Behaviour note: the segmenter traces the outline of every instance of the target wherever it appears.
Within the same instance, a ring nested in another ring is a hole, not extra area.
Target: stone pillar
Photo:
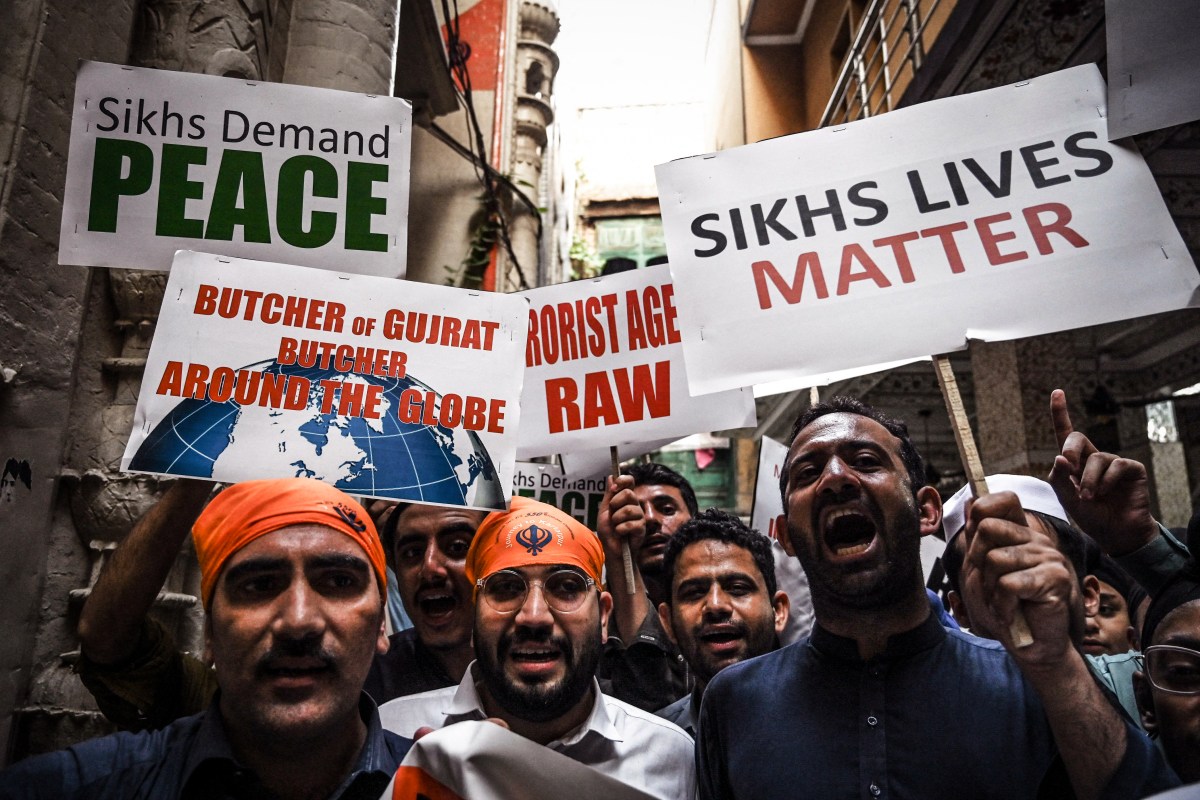
[[[1152,510],[1156,518],[1168,527],[1187,527],[1193,509],[1187,465],[1173,401],[1168,400],[1128,410],[1123,416],[1131,418],[1122,428],[1122,455],[1140,460],[1146,465],[1152,494]],[[1126,434],[1137,447],[1125,447]]]
[[[400,0],[293,0],[292,6],[283,82],[303,85],[390,96],[394,80],[395,56],[399,25]]]
[[[51,541],[33,674],[26,704],[15,711],[15,757],[59,748],[106,730],[93,701],[70,670],[79,653],[74,628],[79,610],[108,556],[160,494],[159,481],[152,477],[119,473],[120,461],[133,420],[140,385],[166,282],[166,273],[131,270],[95,270],[76,371],[82,373],[72,392],[72,440],[62,480],[73,529]],[[254,80],[286,79],[292,82],[377,94],[391,94],[399,9],[397,0],[144,0],[139,9],[130,60],[133,65]],[[172,631],[181,647],[195,654],[202,650],[203,615],[198,600],[200,574],[189,544],[180,556],[151,612]]]
[[[555,119],[552,105],[553,81],[559,66],[558,56],[550,46],[559,33],[559,20],[552,0],[522,0],[519,11],[519,29],[516,50],[516,95],[511,172],[512,181],[538,206],[542,205],[540,198],[543,157],[548,141],[547,128]],[[539,267],[538,218],[523,202],[512,202],[510,234],[514,252],[528,281],[535,285],[543,273]],[[509,291],[516,288],[517,276],[508,273],[498,282],[497,291]],[[553,235],[548,227],[542,235]]]
[[[77,370],[99,369],[103,375],[79,377],[72,393],[72,440],[61,482],[75,534],[85,556],[82,564],[77,546],[52,542],[46,565],[47,581],[43,605],[62,610],[42,620],[37,637],[39,655],[26,704],[15,711],[15,756],[61,748],[80,738],[103,732],[108,726],[70,669],[79,656],[74,627],[79,611],[106,560],[139,517],[158,499],[160,482],[153,477],[119,473],[120,462],[133,420],[142,375],[166,284],[166,273],[117,269],[93,270],[99,282],[88,303],[85,327],[101,335],[83,340]],[[267,43],[274,6],[269,0],[145,0],[138,9],[130,55],[132,65],[258,80],[267,72]],[[186,547],[151,612],[173,632],[181,648],[197,654],[202,648],[202,613],[197,599],[199,580],[194,554]],[[58,596],[62,584],[75,582],[65,598]]]
[[[1067,392],[1073,420],[1084,421],[1082,388],[1077,369],[1072,333],[1061,333],[1013,341],[993,343],[971,342],[970,349],[976,412],[976,433],[981,457],[986,473],[1012,473],[1046,477],[1058,450],[1049,414],[1049,400],[1052,389],[1060,388]]]

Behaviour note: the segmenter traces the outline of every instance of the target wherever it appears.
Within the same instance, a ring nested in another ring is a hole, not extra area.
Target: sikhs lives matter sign
[[[394,278],[405,273],[412,107],[399,98],[82,61],[77,77],[59,255],[59,263],[167,270],[177,249],[188,249]]]
[[[694,394],[960,350],[969,339],[1005,340],[1140,316],[1187,306],[1200,279],[1147,167],[1135,149],[1107,141],[1104,82],[1091,64],[984,92],[933,101],[869,119],[660,165],[656,172],[689,378]]]
[[[122,463],[123,470],[193,476],[227,482],[269,477],[303,476],[321,479],[353,494],[457,506],[504,508],[512,488],[528,305],[519,297],[185,252],[176,255],[143,380],[133,430]]]
[[[521,294],[530,301],[528,338],[519,451],[521,458],[561,453],[569,449],[594,448],[755,424],[752,392],[740,389],[707,397],[691,397],[680,343],[674,287],[666,264],[604,277],[533,289]]]

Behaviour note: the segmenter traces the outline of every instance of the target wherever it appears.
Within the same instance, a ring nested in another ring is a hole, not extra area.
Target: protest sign
[[[590,477],[611,474],[611,448],[573,450],[559,455],[565,473]],[[675,437],[644,442],[622,443],[618,449],[618,456],[621,462],[639,458],[660,449],[664,446],[678,440]]]
[[[661,165],[656,170],[691,391],[699,393],[823,374],[961,349],[968,339],[1005,340],[1129,318],[1187,306],[1200,279],[1155,183],[1137,151],[1107,141],[1104,82],[1091,64],[984,92],[933,101],[868,119]]]
[[[596,531],[599,511],[606,487],[606,474],[586,475],[567,473],[560,466],[549,464],[517,461],[512,494],[531,498],[555,507],[578,520],[592,531]]]
[[[750,526],[771,538],[778,588],[788,594],[790,602],[789,620],[780,638],[782,644],[788,644],[808,635],[812,628],[814,618],[808,581],[798,559],[788,555],[781,543],[782,538],[787,536],[787,531],[778,529],[777,520],[784,512],[780,482],[780,477],[789,447],[765,436],[760,441],[760,449]]]
[[[407,101],[391,97],[82,61],[77,76],[59,252],[59,263],[167,270],[177,249],[203,250],[227,255],[388,277],[402,276],[405,272],[412,112]]]
[[[176,255],[144,375],[132,433],[122,461],[122,470],[193,476],[227,482],[270,477],[301,476],[322,479],[352,494],[456,506],[504,509],[511,492],[528,307],[521,297],[185,252]]]
[[[1105,0],[1109,110],[1108,136],[1113,139],[1173,126],[1200,119],[1200,13],[1194,0]]]
[[[763,397],[821,387],[864,376],[892,370],[920,361],[929,361],[928,357],[914,358],[880,364],[875,364],[824,374],[807,376],[800,380],[794,379],[755,384],[752,390],[756,399]]]
[[[674,438],[700,431],[741,427],[755,424],[752,392],[740,389],[709,397],[692,397],[689,393],[677,326],[674,290],[666,264],[599,278],[539,288],[521,294],[530,301],[525,390],[522,396],[522,421],[518,453],[523,458],[667,437]]]
[[[484,798],[555,798],[569,792],[573,800],[655,800],[653,796],[560,753],[490,722],[464,721],[428,733],[415,742],[379,800],[478,800]]]

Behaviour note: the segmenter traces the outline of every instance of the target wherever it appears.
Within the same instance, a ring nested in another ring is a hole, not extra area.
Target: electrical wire
[[[497,187],[501,184],[529,209],[537,223],[536,240],[540,249],[543,233],[541,214],[535,203],[508,178],[489,164],[482,130],[473,101],[473,90],[467,61],[469,57],[469,45],[461,41],[458,0],[441,0],[446,27],[447,47],[456,96],[465,113],[468,143],[464,145],[448,132],[433,123],[430,127],[436,137],[471,162],[478,181],[484,189],[486,206],[489,214],[495,216],[500,239],[518,277],[520,290],[531,288],[512,246],[509,224]]]

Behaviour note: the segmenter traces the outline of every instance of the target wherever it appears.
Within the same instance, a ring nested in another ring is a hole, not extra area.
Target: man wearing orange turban
[[[121,797],[240,796],[309,797],[376,796],[387,783],[412,742],[381,730],[377,709],[361,689],[374,655],[387,649],[384,627],[385,570],[383,550],[370,517],[350,497],[320,481],[298,478],[245,482],[226,489],[211,502],[193,527],[206,611],[206,647],[215,669],[218,692],[208,711],[179,720],[156,732],[101,738],[27,761],[0,775],[0,797]]]
[[[613,598],[601,588],[604,551],[595,533],[559,509],[524,497],[514,497],[509,511],[489,514],[478,530],[467,553],[466,572],[475,589],[474,645],[476,657],[459,686],[393,699],[379,709],[385,727],[408,737],[424,726],[440,727],[464,720],[502,719],[512,731],[660,798],[692,797],[696,788],[692,739],[675,725],[603,693],[594,675],[604,641]]]

